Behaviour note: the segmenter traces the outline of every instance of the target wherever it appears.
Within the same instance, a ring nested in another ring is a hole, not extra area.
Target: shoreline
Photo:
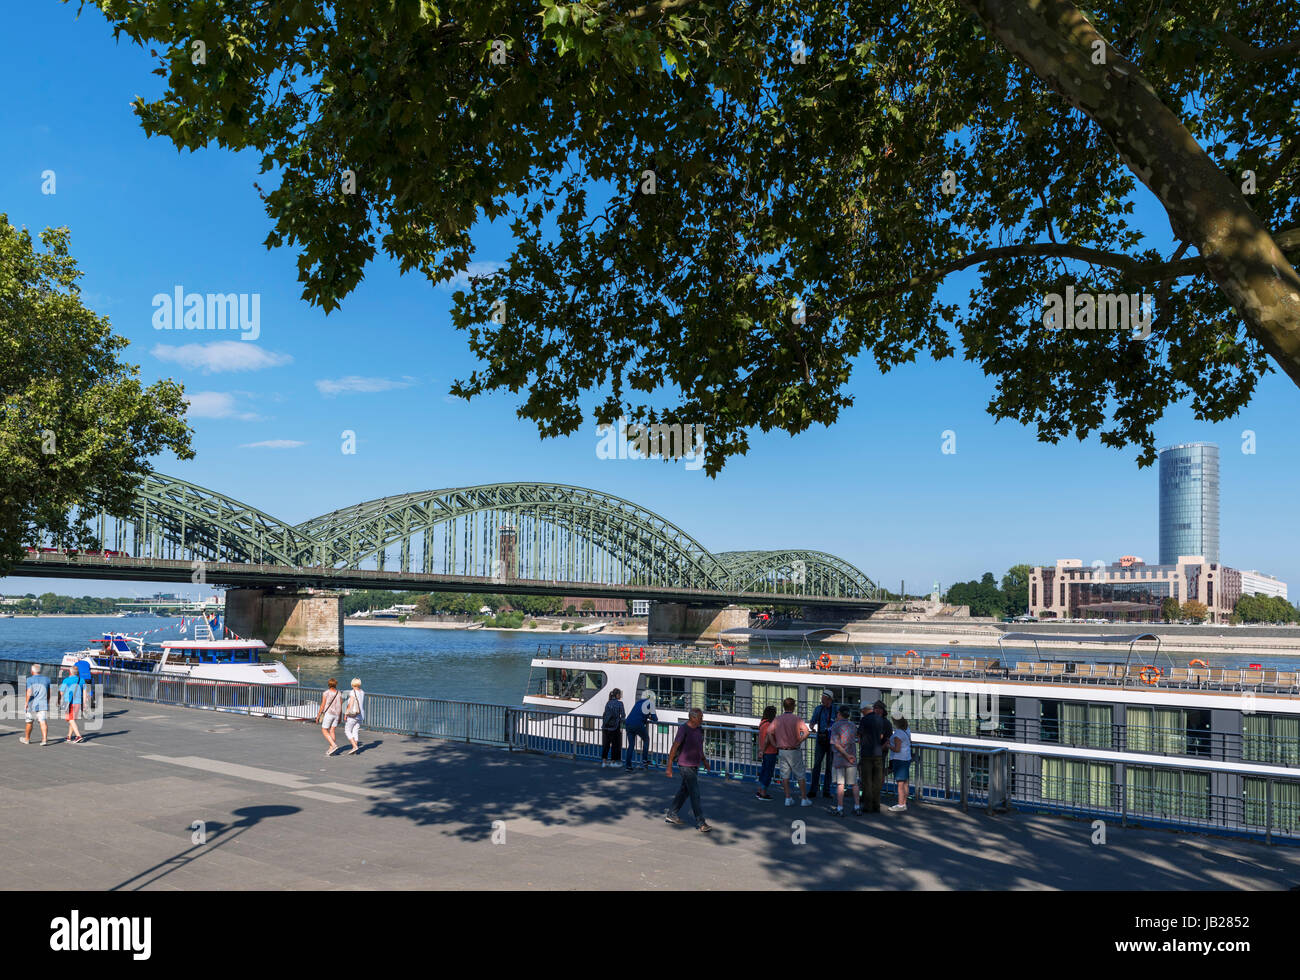
[[[564,630],[552,627],[544,628],[540,626],[536,628],[521,627],[515,628],[484,626],[471,630],[467,628],[472,624],[440,622],[411,622],[401,623],[394,621],[359,620],[345,619],[344,626],[361,626],[412,629],[427,629],[478,632],[482,631],[526,633],[535,634],[551,634],[580,637],[606,635],[631,636],[643,636],[647,633],[644,628],[627,630],[608,628],[597,633],[578,633],[573,630]]]

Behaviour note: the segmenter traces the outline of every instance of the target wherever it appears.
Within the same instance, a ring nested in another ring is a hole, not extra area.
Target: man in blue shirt
[[[81,743],[85,739],[79,730],[76,720],[81,704],[81,681],[79,676],[74,670],[61,682],[60,691],[61,700],[66,710],[65,717],[69,725],[66,741]]]
[[[82,688],[82,716],[88,715],[92,709],[93,687],[93,679],[91,666],[88,660],[84,658],[77,662],[76,667]]]
[[[30,740],[34,721],[39,723],[42,736],[41,745],[47,745],[48,699],[51,679],[41,674],[42,665],[38,664],[31,664],[31,674],[26,685],[25,718],[25,735],[19,739],[22,744],[30,744]]]
[[[831,730],[836,720],[831,691],[823,690],[820,705],[814,710],[809,723],[809,728],[816,733],[816,739],[814,760],[808,797],[816,797],[818,780],[824,764],[825,768],[822,792],[825,797],[831,797],[831,770],[834,757],[831,748]]]
[[[654,692],[647,690],[643,699],[635,703],[631,711],[627,714],[624,725],[627,737],[627,750],[625,760],[625,770],[629,772],[633,771],[634,750],[638,737],[642,742],[642,759],[641,768],[648,768],[649,763],[648,734],[648,724],[659,722],[655,710]]]

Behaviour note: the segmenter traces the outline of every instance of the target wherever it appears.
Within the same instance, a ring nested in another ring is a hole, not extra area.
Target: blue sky
[[[883,377],[867,362],[853,376],[856,404],[832,427],[798,436],[753,433],[749,456],[731,461],[719,479],[659,461],[597,459],[594,422],[571,438],[542,441],[532,425],[515,417],[516,396],[489,397],[468,405],[447,395],[448,385],[474,368],[464,340],[449,324],[451,293],[379,260],[340,310],[328,316],[300,300],[293,252],[262,247],[270,226],[254,188],[258,159],[215,149],[179,154],[169,141],[145,137],[128,105],[135,96],[156,93],[148,52],[115,42],[97,11],[43,0],[8,10],[0,76],[9,95],[0,105],[0,208],[16,226],[70,226],[87,304],[111,319],[145,378],[174,377],[194,396],[195,461],[158,460],[157,469],[226,493],[291,522],[370,498],[409,491],[492,482],[544,480],[589,486],[628,498],[668,518],[714,551],[801,546],[839,554],[894,590],[905,579],[910,591],[1061,557],[1112,560],[1125,553],[1157,561],[1156,469],[1138,470],[1132,450],[1112,451],[1094,441],[1043,445],[1030,430],[985,414],[993,383],[962,359],[908,365]],[[1235,420],[1215,426],[1197,422],[1185,406],[1172,409],[1158,428],[1159,443],[1216,440],[1222,449],[1222,560],[1300,582],[1295,511],[1287,509],[1298,480],[1300,391],[1276,373],[1263,381],[1252,405]],[[188,291],[257,293],[261,304],[260,339],[250,344],[227,334],[154,330],[152,297],[180,286]],[[145,588],[6,579],[0,590],[117,594]],[[500,234],[484,234],[477,260],[505,259],[510,243]],[[1168,229],[1163,215],[1148,203],[1142,212],[1153,235]],[[342,431],[356,432],[357,453],[341,453]],[[943,431],[956,432],[956,454],[941,453]],[[41,193],[45,170],[56,173],[56,194]],[[1256,453],[1240,452],[1246,429],[1255,432]],[[197,351],[184,346],[224,341],[228,346]]]

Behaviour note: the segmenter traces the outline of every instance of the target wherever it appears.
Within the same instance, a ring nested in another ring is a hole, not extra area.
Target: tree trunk
[[[1226,175],[1205,152],[1132,63],[1114,50],[1069,0],[962,0],[997,40],[1050,87],[1091,118],[1110,139],[1131,171],[1152,191],[1165,208],[1176,237],[1197,247],[1206,261],[1206,269],[1264,347],[1296,385],[1300,387],[1300,278],[1240,190],[1239,175]],[[1105,64],[1094,64],[1095,41],[1104,44]]]

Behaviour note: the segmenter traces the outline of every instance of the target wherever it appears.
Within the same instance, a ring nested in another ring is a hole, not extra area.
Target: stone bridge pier
[[[268,589],[246,588],[231,588],[225,592],[225,622],[227,627],[240,637],[263,640],[273,656],[342,656],[344,651],[343,610],[339,595],[314,594]]]
[[[649,608],[648,637],[649,642],[700,641],[717,642],[722,630],[735,627],[749,627],[750,610],[745,606],[734,605],[666,602],[652,601]]]

